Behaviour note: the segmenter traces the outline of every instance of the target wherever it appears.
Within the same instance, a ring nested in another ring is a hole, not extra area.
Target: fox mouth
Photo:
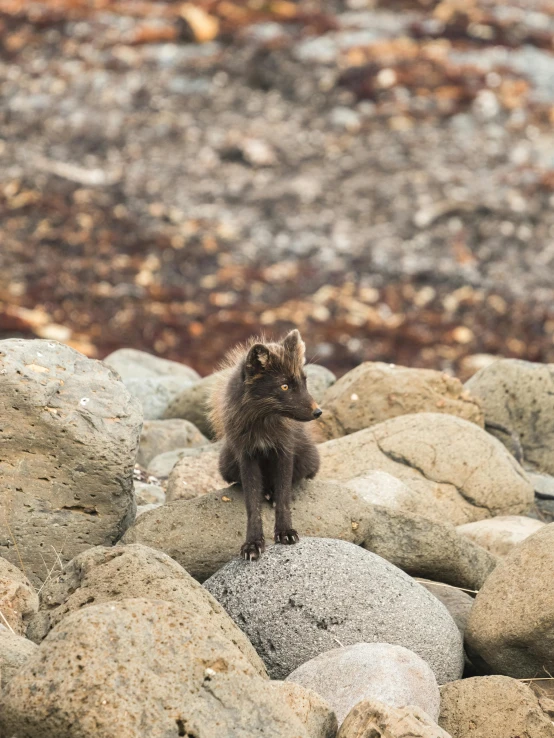
[[[301,422],[309,422],[315,420],[315,419],[311,411],[309,416],[304,416],[300,417],[291,412],[285,411],[281,413],[284,417]]]

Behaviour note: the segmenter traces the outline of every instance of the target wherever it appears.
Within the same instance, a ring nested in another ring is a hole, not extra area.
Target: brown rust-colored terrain
[[[203,0],[197,3],[90,0],[0,0],[0,334],[59,338],[98,358],[123,344],[150,350],[209,372],[227,347],[261,329],[273,334],[297,325],[308,340],[309,353],[340,372],[368,358],[464,372],[463,357],[484,352],[554,362],[554,7],[549,0],[420,0],[321,2]]]

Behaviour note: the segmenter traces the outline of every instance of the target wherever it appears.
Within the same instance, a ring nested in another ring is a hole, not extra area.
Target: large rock
[[[439,724],[454,738],[554,738],[554,723],[541,710],[537,697],[527,685],[505,676],[491,676],[466,679],[449,683],[441,687],[441,707]]]
[[[178,362],[167,360],[139,350],[128,348],[124,348],[111,353],[103,360],[106,364],[119,373],[123,380],[135,378],[175,377],[187,380],[191,382],[197,381],[200,377],[196,371],[189,367]]]
[[[552,585],[552,573],[554,569],[554,523],[545,526],[514,548],[512,552],[502,560],[488,578],[477,596],[469,618],[466,636],[472,662],[476,665],[476,654],[491,671],[518,678],[531,678],[554,673],[554,589]]]
[[[439,714],[440,694],[436,679],[429,665],[419,656],[403,647],[386,643],[360,643],[328,651],[301,665],[288,676],[287,680],[311,689],[323,697],[334,711],[340,725],[354,706],[364,699],[374,699],[392,707],[418,706],[436,720]]]
[[[214,434],[209,418],[209,398],[217,380],[217,372],[204,378],[187,388],[172,401],[165,412],[163,417],[167,419],[178,418],[189,420],[208,438],[212,438]]]
[[[171,420],[146,420],[143,425],[137,458],[137,463],[146,468],[151,460],[160,454],[179,449],[200,446],[209,442],[193,424],[186,420],[173,419]]]
[[[85,551],[69,563],[57,578],[47,583],[41,593],[41,609],[31,622],[28,631],[28,636],[38,643],[58,624],[71,613],[91,605],[137,597],[165,600],[179,605],[182,613],[195,615],[208,624],[213,632],[218,631],[235,645],[252,664],[257,672],[265,676],[265,668],[249,641],[231,620],[218,602],[177,563],[161,552],[136,544],[110,548],[98,547]]]
[[[241,559],[235,559],[217,572],[203,585],[211,592],[248,636],[264,662],[271,678],[283,678],[308,660],[341,644],[383,642],[403,646],[417,653],[431,666],[439,683],[457,678],[463,666],[462,641],[456,625],[442,604],[406,574],[379,557],[347,542],[327,539],[307,538],[294,546],[272,546],[254,566]]]
[[[420,583],[442,603],[447,609],[457,625],[462,637],[464,637],[470,612],[474,603],[474,599],[468,593],[444,583],[420,580]]]
[[[481,399],[488,428],[511,452],[520,445],[524,456],[524,465],[554,475],[554,365],[533,363],[514,359],[501,359],[479,371],[465,383],[466,388]]]
[[[524,516],[499,516],[497,517],[465,524],[457,527],[457,531],[463,536],[467,537],[497,556],[505,556],[511,552],[514,547],[543,527],[543,522]]]
[[[308,390],[314,399],[320,404],[322,403],[326,390],[336,382],[336,377],[330,370],[323,366],[316,364],[307,363],[303,368],[307,378],[307,384]]]
[[[338,725],[336,716],[328,703],[318,694],[312,690],[291,682],[273,681],[269,683],[273,690],[277,692],[279,698],[297,717],[307,733],[307,738],[336,738]]]
[[[0,627],[0,693],[14,675],[26,662],[37,648],[36,644],[22,636],[18,635],[3,627]]]
[[[166,496],[167,501],[180,500],[190,500],[221,489],[226,483],[219,471],[219,449],[212,446],[200,447],[198,453],[183,455],[172,468],[168,478]]]
[[[532,487],[523,470],[502,444],[475,424],[449,414],[420,413],[397,417],[345,437],[329,441],[319,446],[321,457],[320,478],[348,480],[375,469],[387,472],[402,480],[411,488],[434,496],[434,505],[429,508],[428,516],[440,521],[446,520],[456,525],[498,515],[519,514],[529,509],[534,499]]]
[[[343,376],[326,391],[323,402],[325,412],[319,422],[327,439],[335,438],[358,431],[398,416],[420,412],[447,413],[483,426],[483,414],[479,401],[466,390],[459,380],[441,372],[428,369],[416,369],[376,362],[365,362]]]
[[[354,491],[362,498],[374,504],[426,516],[429,510],[435,504],[435,498],[429,489],[413,489],[399,479],[383,471],[376,470],[366,472],[344,483],[347,488]]]
[[[0,697],[0,735],[34,738],[158,738],[185,736],[201,738],[250,738],[261,734],[284,738],[307,738],[307,732],[268,681],[263,679],[231,641],[225,638],[217,625],[213,627],[191,609],[185,611],[180,603],[137,598],[94,605],[68,615],[47,637],[28,661],[13,677]]]
[[[58,558],[67,561],[86,548],[96,545],[109,545],[119,538],[134,518],[133,469],[142,420],[140,405],[105,364],[88,359],[72,349],[54,341],[9,339],[0,342],[0,426],[2,433],[2,457],[0,461],[3,513],[0,517],[0,554],[17,566],[21,565],[34,586],[45,579],[58,565]]]
[[[163,376],[146,378],[138,377],[129,378],[122,380],[129,391],[141,404],[143,411],[144,418],[148,420],[157,420],[163,418],[165,413],[171,402],[194,383],[188,379],[174,376]]]
[[[38,609],[39,599],[36,591],[22,571],[5,559],[0,557],[0,624],[5,626],[18,635],[24,635],[30,619]]]
[[[340,484],[315,480],[298,486],[292,508],[293,521],[301,536],[336,538],[359,544],[385,558],[411,574],[435,579],[471,589],[479,588],[494,566],[496,559],[490,553],[457,533],[453,526],[373,504]],[[232,486],[194,499],[174,501],[141,516],[124,537],[125,543],[138,542],[164,551],[181,564],[192,576],[203,581],[236,555],[244,537],[246,514],[243,492],[239,486]],[[262,509],[265,530],[268,535],[274,524],[274,509],[265,503]]]
[[[432,721],[430,717],[419,708],[410,706],[399,708],[390,707],[374,700],[364,700],[353,708],[342,725],[337,738],[451,738],[448,734]]]

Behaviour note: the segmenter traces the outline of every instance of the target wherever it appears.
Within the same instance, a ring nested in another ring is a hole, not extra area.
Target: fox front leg
[[[291,504],[292,496],[293,456],[288,454],[278,455],[273,465],[272,473],[276,507],[275,524],[275,543],[292,544],[299,542],[299,537],[296,531],[292,526]]]
[[[256,561],[265,549],[261,511],[262,491],[262,474],[259,462],[254,459],[247,457],[240,460],[240,470],[241,482],[245,498],[247,514],[247,525],[246,540],[241,549],[241,556],[247,560]]]

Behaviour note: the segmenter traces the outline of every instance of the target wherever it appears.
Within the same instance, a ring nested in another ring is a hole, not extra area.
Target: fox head
[[[322,411],[308,391],[306,383],[306,376],[303,369],[305,361],[305,345],[298,330],[293,330],[279,343],[256,343],[250,347],[244,363],[243,377],[247,390],[248,403],[258,403],[260,415],[278,414],[298,421],[307,422],[320,417]]]

